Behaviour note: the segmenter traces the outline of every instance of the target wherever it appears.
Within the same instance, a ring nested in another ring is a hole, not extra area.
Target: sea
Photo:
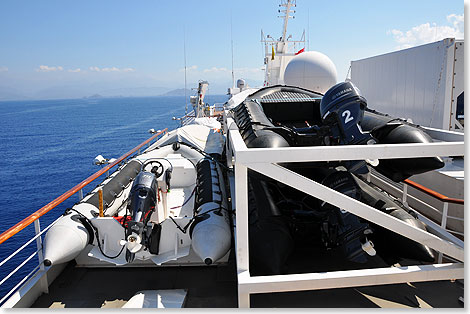
[[[161,96],[157,97],[139,97],[93,98],[54,100],[0,101],[0,211],[1,215],[0,234],[99,170],[99,166],[92,164],[96,155],[101,155],[105,158],[118,158],[151,136],[147,131],[152,128],[156,130],[167,128],[171,130],[179,126],[180,122],[172,118],[185,115],[185,96]],[[25,278],[38,265],[37,248],[35,241],[7,262],[2,262],[35,235],[32,224],[0,245],[0,304],[7,293]],[[41,228],[45,228],[79,200],[77,193],[39,219]],[[228,99],[226,95],[206,95],[205,102],[210,104],[225,103]],[[104,175],[84,188],[84,195],[95,187],[104,179]],[[4,279],[25,260],[31,256],[30,260],[8,279]]]

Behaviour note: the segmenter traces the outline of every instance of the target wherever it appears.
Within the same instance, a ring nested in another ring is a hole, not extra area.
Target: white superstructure
[[[447,130],[463,131],[464,73],[464,41],[448,38],[437,42],[432,43],[351,62],[351,79],[359,88],[368,101],[370,107],[393,116],[403,118],[411,118],[414,124]]]

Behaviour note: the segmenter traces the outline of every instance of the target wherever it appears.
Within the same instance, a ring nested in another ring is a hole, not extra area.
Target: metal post
[[[45,271],[45,267],[43,262],[44,260],[42,249],[42,240],[41,236],[37,236],[36,240],[38,255],[38,260],[40,268],[40,271],[43,272]],[[43,274],[41,277],[40,282],[41,288],[44,293],[48,293],[48,285],[47,274]],[[35,234],[38,235],[41,231],[39,218],[34,221]]]
[[[227,166],[229,167],[233,166],[232,158],[233,154],[230,142],[230,139],[227,135],[226,140],[226,156]]]
[[[247,287],[248,286],[244,283],[250,278],[250,275],[248,271],[240,271],[242,272],[238,272],[238,307],[241,308],[250,308],[250,299],[249,286]]]
[[[405,182],[403,188],[402,202],[404,206],[408,208],[409,207],[407,201],[407,194],[408,186]]]
[[[235,164],[235,183],[236,189],[235,193],[236,203],[236,228],[237,230],[236,235],[237,267],[239,271],[245,271],[249,270],[248,261],[249,255],[248,244],[248,203],[247,170],[246,166],[239,164]]]
[[[441,226],[444,230],[446,229],[448,214],[448,210],[449,204],[448,202],[444,202],[442,215]],[[438,259],[438,263],[442,263],[443,256],[442,252],[439,252]]]
[[[247,167],[236,162],[235,167],[235,184],[236,188],[235,193],[236,215],[236,248],[237,270],[238,276],[245,275],[249,275],[249,249],[248,226],[248,188]],[[246,292],[238,285],[238,295],[239,307],[249,308],[250,304],[249,293]]]
[[[78,191],[79,200],[80,202],[83,198],[83,189],[81,189]]]

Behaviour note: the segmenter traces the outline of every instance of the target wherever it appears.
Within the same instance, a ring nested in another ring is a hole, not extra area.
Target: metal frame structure
[[[299,147],[277,148],[247,148],[233,119],[228,118],[226,127],[227,135],[227,155],[229,163],[235,166],[235,192],[234,203],[236,210],[236,235],[235,239],[238,282],[238,291],[239,307],[250,307],[250,294],[276,292],[311,290],[351,287],[464,278],[464,251],[462,243],[447,240],[407,224],[378,210],[278,165],[278,163],[316,161],[353,160],[401,158],[439,156],[453,156],[464,155],[464,142],[445,142],[425,144],[388,144],[361,146]],[[343,208],[356,215],[420,243],[424,244],[460,262],[454,263],[384,268],[287,275],[261,276],[251,276],[249,268],[248,215],[248,168],[256,171],[338,207]]]
[[[431,232],[446,237],[450,237],[454,243],[456,241],[463,245],[463,241],[452,235],[464,236],[464,233],[450,229],[448,225],[448,220],[459,221],[464,222],[464,218],[449,215],[449,204],[460,205],[463,213],[464,200],[452,198],[439,193],[408,179],[403,181],[402,187],[391,184],[382,178],[372,173],[368,179],[378,186],[396,197],[400,198],[404,206],[414,211],[427,225]],[[461,132],[443,130],[427,127],[423,127],[426,131],[434,140],[450,142],[463,142],[465,135]],[[442,207],[426,203],[415,195],[409,194],[409,187],[421,192],[441,202]],[[408,203],[408,199],[412,200],[414,203],[419,202],[427,207],[425,209],[435,213],[440,216],[440,220],[435,215],[433,221],[421,214],[422,209],[415,208],[411,208]],[[442,229],[449,232],[445,234],[435,228],[437,222]],[[442,253],[439,253],[438,262],[442,262]]]

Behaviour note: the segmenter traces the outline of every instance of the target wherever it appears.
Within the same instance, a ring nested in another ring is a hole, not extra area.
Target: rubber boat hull
[[[432,138],[423,130],[417,126],[400,119],[395,119],[389,116],[373,111],[366,110],[361,125],[363,131],[368,131],[377,139],[379,144],[417,143],[433,143]],[[375,169],[386,176],[397,182],[401,181],[410,177],[410,176],[426,172],[444,167],[444,161],[439,157],[427,157],[423,158],[382,159],[381,159]]]
[[[133,160],[128,163],[121,169],[117,175],[113,176],[110,181],[105,184],[102,188],[103,192],[103,203],[105,208],[108,208],[113,203],[117,196],[122,192],[123,188],[128,186],[136,177],[139,174],[142,164],[135,160]],[[87,203],[91,204],[97,208],[99,207],[99,200],[98,193],[94,193],[91,197],[86,200]]]
[[[73,207],[74,210],[63,216],[47,231],[43,243],[44,265],[49,266],[68,262],[74,259],[84,250],[86,246],[94,241],[94,236],[90,225],[83,217],[90,219],[99,211],[96,207],[88,203],[81,203]]]
[[[267,183],[271,179],[249,170],[248,175],[248,201],[249,223],[249,234],[250,268],[252,272],[261,275],[268,275],[281,274],[286,272],[285,263],[292,252],[295,244],[287,223],[275,203],[270,191]]]
[[[235,116],[235,120],[240,131],[240,133],[248,148],[262,147],[266,148],[271,147],[271,148],[278,147],[286,147],[290,146],[284,137],[271,130],[267,129],[274,127],[274,126],[264,113],[261,107],[256,103],[252,101],[246,101],[234,108]]]
[[[191,245],[194,252],[203,260],[206,265],[211,265],[227,254],[231,246],[231,241],[230,220],[228,210],[227,197],[223,175],[219,165],[213,160],[206,158],[199,161],[196,166],[197,176],[196,194],[194,215],[195,219],[190,229],[190,235],[192,239]]]
[[[299,229],[292,221],[292,217],[301,213],[295,219],[302,224],[303,217],[309,217],[312,228],[319,228],[327,222],[336,221],[330,226],[346,235],[353,231],[353,236],[336,245],[342,245],[347,259],[363,263],[366,259],[360,254],[365,254],[361,247],[366,235],[377,242],[377,252],[387,254],[392,253],[398,256],[411,258],[426,262],[432,262],[435,258],[434,253],[430,248],[352,215],[347,215],[347,208],[334,210],[342,217],[337,222],[328,212],[333,210],[321,204],[320,200],[313,200],[309,210],[302,210],[286,209],[292,213],[291,217],[285,216],[286,208],[278,207],[283,200],[281,195],[291,195],[293,191],[271,179],[253,171],[248,171],[249,192],[250,259],[254,271],[264,275],[273,274],[283,274],[286,270],[286,263],[296,244],[295,229]],[[282,147],[316,145],[326,145],[327,127],[320,125],[316,127],[298,128],[303,123],[321,123],[318,98],[316,94],[292,87],[274,86],[257,91],[232,110],[234,119],[248,148]],[[359,122],[364,131],[370,131],[380,143],[428,143],[433,140],[420,128],[402,120],[398,120],[370,111],[366,111],[363,120]],[[371,187],[354,176],[356,183],[349,184],[356,186],[359,193],[357,199],[420,229],[425,230],[424,224],[387,196]],[[407,160],[380,160],[377,170],[387,175],[394,180],[401,180],[415,174],[424,172],[442,167],[442,160],[438,157],[433,158],[418,158],[415,164]],[[307,163],[283,165],[320,183],[334,171],[349,166],[343,162]],[[270,96],[271,100],[285,92],[307,95],[312,101],[295,103],[292,99],[277,103],[271,101],[263,102],[263,97]],[[322,232],[322,242],[334,244],[336,237],[325,240]],[[303,116],[295,117],[295,108],[300,108]],[[348,187],[342,187],[340,192],[347,194]],[[351,224],[342,231],[341,223]],[[295,204],[296,199],[286,200]],[[309,122],[302,120],[308,115]],[[384,237],[390,240],[384,242]]]

